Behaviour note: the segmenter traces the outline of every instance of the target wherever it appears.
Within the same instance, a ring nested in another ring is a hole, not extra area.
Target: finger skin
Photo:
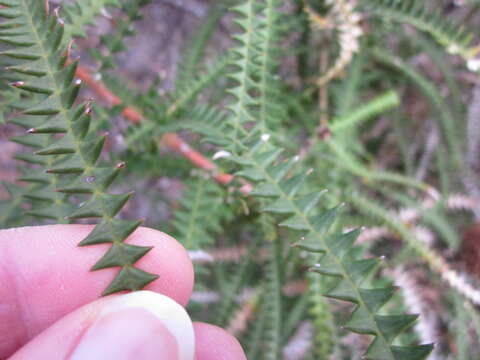
[[[99,336],[99,341],[111,341],[115,348],[120,343],[131,341],[135,335],[145,337],[140,342],[141,346],[135,348],[128,359],[136,360],[141,359],[172,360],[176,358],[178,348],[183,338],[172,338],[172,334],[166,331],[165,327],[160,326],[154,331],[141,332],[141,328],[149,328],[145,324],[152,321],[148,314],[135,312],[110,313],[105,317],[100,316],[105,309],[109,309],[115,296],[101,299],[80,308],[64,317],[40,334],[11,357],[9,360],[28,360],[33,359],[64,360],[76,357],[78,347],[87,336],[89,329],[99,323],[113,321],[116,328],[125,326],[119,318],[131,316],[127,321],[128,326],[124,335],[124,339],[120,341],[118,337]],[[194,323],[195,343],[195,360],[246,360],[246,357],[238,341],[224,330],[218,327],[204,323]],[[120,355],[125,356],[125,352],[121,350]]]
[[[93,228],[88,225],[51,225],[47,226],[18,228],[0,231],[0,358],[6,358],[22,345],[66,314],[98,298],[119,270],[112,268],[93,272],[87,271],[108,250],[108,244],[83,247],[76,246]],[[185,305],[190,297],[193,285],[193,267],[186,251],[176,240],[161,232],[146,228],[139,228],[127,239],[127,243],[155,247],[137,263],[138,268],[161,275],[158,279],[151,283],[146,289],[162,293]]]
[[[153,315],[144,309],[138,308],[125,309],[111,312],[109,309],[114,302],[120,298],[117,294],[86,305],[67,315],[38,335],[13,355],[9,360],[29,360],[33,359],[44,360],[66,360],[119,359],[145,359],[168,360],[178,359],[178,344],[173,334],[168,331],[167,327]],[[93,340],[89,333],[93,329],[97,330]]]
[[[196,351],[195,356],[195,360],[247,360],[246,356],[242,348],[237,339],[223,329],[213,325],[199,322],[193,323],[195,335],[195,345]]]

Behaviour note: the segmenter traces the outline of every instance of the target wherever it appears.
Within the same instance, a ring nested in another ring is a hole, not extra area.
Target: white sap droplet
[[[477,59],[471,59],[467,61],[467,67],[470,71],[475,72],[479,71],[480,69],[480,59],[476,58]]]
[[[225,150],[219,150],[213,155],[212,159],[214,160],[222,158],[226,158],[231,156],[231,153]]]

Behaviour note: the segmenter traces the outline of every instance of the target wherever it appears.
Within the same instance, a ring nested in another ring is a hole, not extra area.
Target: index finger
[[[105,244],[78,248],[77,244],[93,229],[91,225],[50,225],[44,226],[0,230],[0,358],[4,358],[60,318],[77,308],[96,299],[111,281],[118,269],[111,268],[93,272],[87,270],[105,253],[109,245]],[[162,293],[185,305],[190,297],[193,285],[193,267],[185,250],[176,240],[161,232],[146,228],[138,228],[126,241],[132,244],[155,247],[136,264],[145,271],[160,274],[159,278],[147,286],[146,289]]]

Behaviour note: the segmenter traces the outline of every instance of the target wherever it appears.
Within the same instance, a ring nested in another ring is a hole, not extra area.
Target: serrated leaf
[[[279,224],[279,226],[287,227],[296,230],[309,230],[310,228],[309,224],[308,224],[302,216],[298,215],[294,215],[294,216],[288,218],[284,221]]]
[[[158,278],[158,275],[151,274],[140,269],[132,267],[123,267],[113,280],[108,287],[101,295],[106,296],[118,292],[128,290],[132,291],[139,290],[143,288],[150,283]]]

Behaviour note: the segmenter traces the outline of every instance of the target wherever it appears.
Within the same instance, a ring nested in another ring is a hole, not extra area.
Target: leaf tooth
[[[17,81],[11,84],[11,86],[27,91],[35,93],[42,94],[51,95],[53,92],[52,87],[53,89],[53,84],[47,79],[36,77],[30,77],[30,80],[26,81]]]
[[[367,360],[389,359],[392,357],[391,352],[392,350],[388,343],[386,343],[378,336],[376,336],[372,343],[371,343],[362,359]]]
[[[102,201],[99,196],[94,196],[90,198],[90,199],[83,203],[76,209],[67,216],[66,215],[66,219],[70,219],[91,218],[95,218],[95,217],[99,218],[103,217],[102,206]]]
[[[247,168],[243,170],[239,171],[235,173],[236,176],[243,177],[250,180],[255,182],[260,181],[264,179],[264,175],[258,170],[256,168],[250,167],[252,168]]]
[[[296,230],[310,230],[310,226],[301,215],[295,215],[288,218],[279,224],[279,226],[287,227]]]
[[[16,66],[10,66],[6,67],[6,70],[22,74],[31,76],[42,77],[46,75],[48,73],[44,70],[40,69],[35,66],[35,62]]]
[[[30,210],[24,213],[27,215],[40,218],[57,220],[61,218],[63,213],[62,209],[55,207],[50,206],[46,209]]]
[[[8,50],[0,52],[0,55],[8,57],[15,59],[26,60],[37,60],[41,58],[41,51],[39,50],[34,46],[32,47],[27,48],[29,49],[24,48],[20,48]]]
[[[34,200],[49,202],[53,202],[52,199],[54,199],[56,194],[48,187],[43,187],[24,193],[24,197],[29,199]]]
[[[13,46],[24,47],[29,47],[34,45],[36,43],[32,42],[31,37],[22,32],[15,31],[15,29],[12,31],[5,31],[7,30],[0,31],[0,42]]]
[[[106,140],[108,133],[105,133],[104,135],[91,140],[84,143],[81,149],[82,155],[86,164],[93,166],[97,161],[100,155]]]
[[[72,130],[75,137],[80,140],[83,140],[88,133],[90,127],[91,121],[91,115],[92,111],[89,103],[87,103],[75,110],[74,115],[73,113],[74,122],[72,126]]]
[[[67,87],[68,86],[72,83],[75,77],[76,70],[78,65],[78,61],[77,60],[71,62],[55,74],[56,81],[63,84],[63,86]]]
[[[310,218],[312,224],[316,231],[322,233],[326,233],[330,228],[345,205],[341,204],[325,211],[320,214]]]
[[[327,192],[327,190],[322,190],[324,191],[319,191],[307,194],[300,197],[296,202],[296,203],[299,208],[303,213],[307,214],[313,209],[317,206],[318,203],[321,199]]]
[[[82,173],[85,169],[85,165],[83,160],[79,154],[72,154],[74,155],[64,157],[58,161],[52,166],[46,170],[47,173],[56,174],[65,174]]]
[[[27,116],[23,116],[13,117],[13,118],[9,120],[9,122],[17,125],[22,127],[26,129],[29,129],[33,127],[40,126],[44,121],[43,117],[25,115]]]
[[[313,232],[302,238],[299,242],[293,244],[292,246],[295,247],[311,252],[321,253],[325,253],[325,249],[317,235],[317,234]]]
[[[121,269],[121,270],[107,288],[102,294],[104,296],[114,293],[127,290],[133,291],[141,289],[151,282],[157,279],[158,275],[151,274],[140,269],[127,266]]]
[[[422,344],[424,345],[408,346],[392,346],[391,348],[394,355],[396,359],[422,360],[427,358],[428,356],[434,348],[434,344]]]
[[[390,342],[406,329],[410,327],[414,323],[418,317],[418,315],[375,315],[375,320],[380,331],[385,339]]]
[[[265,197],[275,197],[280,195],[280,193],[278,189],[273,185],[269,183],[265,182],[261,183],[254,188],[250,194],[252,195],[250,196]]]
[[[96,225],[94,229],[90,232],[88,236],[80,242],[79,246],[85,246],[111,242],[123,240],[125,239],[138,228],[143,221],[141,220],[133,220],[135,221],[120,219],[103,219],[100,223]]]
[[[283,151],[283,149],[274,149],[268,151],[258,152],[253,155],[253,158],[264,167],[268,166],[280,156]]]
[[[341,258],[349,252],[352,246],[358,237],[360,230],[356,229],[345,233],[338,233],[329,235],[325,237],[325,241],[331,252],[337,257]]]
[[[263,207],[261,211],[278,214],[289,214],[295,211],[289,200],[282,197],[281,197],[276,200],[268,205],[264,207]]]
[[[105,167],[97,168],[93,171],[92,180],[100,191],[104,191],[108,188],[118,175],[120,171],[122,171],[125,167],[125,162],[120,162],[114,167]]]
[[[306,179],[307,175],[308,174],[299,174],[287,179],[283,180],[280,184],[280,186],[285,193],[289,196],[295,196],[298,191],[300,190]]]
[[[18,18],[14,18],[16,19],[11,19],[4,21],[3,20],[0,24],[0,30],[5,29],[18,29],[24,26],[24,24],[22,24]]]
[[[76,99],[81,86],[81,80],[77,80],[74,84],[70,85],[67,89],[63,91],[61,97],[61,101],[65,108],[71,108],[74,103]]]
[[[35,126],[28,130],[29,133],[33,133],[37,134],[42,133],[48,134],[61,133],[67,133],[67,128],[65,120],[62,115],[56,115],[46,120],[42,125]]]
[[[350,275],[353,281],[356,285],[360,285],[368,275],[374,271],[378,266],[380,262],[379,260],[374,258],[368,259],[363,259],[351,261],[345,263],[345,267],[347,271]]]
[[[374,289],[359,289],[360,295],[366,307],[373,313],[377,312],[381,307],[391,299],[394,294],[399,288],[394,286],[389,286],[389,287]]]
[[[49,137],[45,135],[35,136],[29,134],[27,135],[23,135],[11,138],[10,140],[19,144],[33,148],[35,148],[39,149],[44,147],[48,138]]]
[[[42,149],[36,152],[35,154],[40,155],[56,155],[71,154],[76,152],[75,140],[73,138],[70,134],[66,134],[59,139],[48,145]],[[37,136],[39,135],[34,135]]]
[[[111,267],[122,266],[131,266],[153,248],[152,246],[148,246],[148,247],[132,245],[120,242],[114,242],[108,251],[104,255],[92,268],[93,271]]]
[[[0,16],[1,18],[10,19],[14,19],[20,17],[22,14],[20,10],[16,8],[11,7],[8,7],[0,9]]]
[[[334,298],[340,300],[351,302],[357,304],[358,302],[357,294],[356,293],[349,282],[343,278],[329,290],[324,295],[327,297]]]
[[[235,12],[246,18],[248,18],[250,13],[252,12],[251,6],[248,2],[244,2],[231,8],[231,12]]]
[[[116,215],[122,208],[125,204],[135,193],[133,191],[125,194],[108,194],[102,195],[103,207],[104,212],[105,210],[106,215],[112,217]]]
[[[55,24],[53,29],[52,30],[48,35],[47,42],[51,49],[56,50],[58,49],[62,42],[62,40],[64,33],[64,28],[63,24],[59,21],[57,17],[51,17],[52,21]]]
[[[344,328],[356,333],[361,334],[378,335],[375,324],[372,320],[371,314],[369,312],[365,307],[358,305],[352,313],[347,321],[344,325]]]
[[[62,107],[61,104],[56,96],[48,96],[45,100],[30,108],[24,111],[25,114],[30,115],[54,115],[59,113]]]
[[[297,161],[296,161],[294,157],[293,159],[287,160],[275,166],[270,166],[267,170],[270,175],[271,176],[277,181],[279,181],[290,171]]]
[[[23,171],[23,175],[19,178],[20,181],[46,184],[50,183],[51,179],[49,175],[48,174],[39,172],[35,170],[28,169]]]
[[[322,258],[319,264],[317,264],[313,267],[309,268],[309,272],[310,271],[333,277],[343,277],[343,271],[340,265],[335,261],[333,257],[327,254],[325,254]]]
[[[104,215],[108,217],[112,217],[116,215],[128,200],[133,194],[133,192],[123,194],[103,194],[94,196],[88,200],[79,207],[69,215],[68,214],[67,219],[89,218],[94,217],[103,217]]]
[[[14,158],[18,160],[20,160],[24,161],[28,163],[40,165],[45,166],[47,163],[47,161],[42,157],[29,153],[24,153],[22,154],[16,154]]]

